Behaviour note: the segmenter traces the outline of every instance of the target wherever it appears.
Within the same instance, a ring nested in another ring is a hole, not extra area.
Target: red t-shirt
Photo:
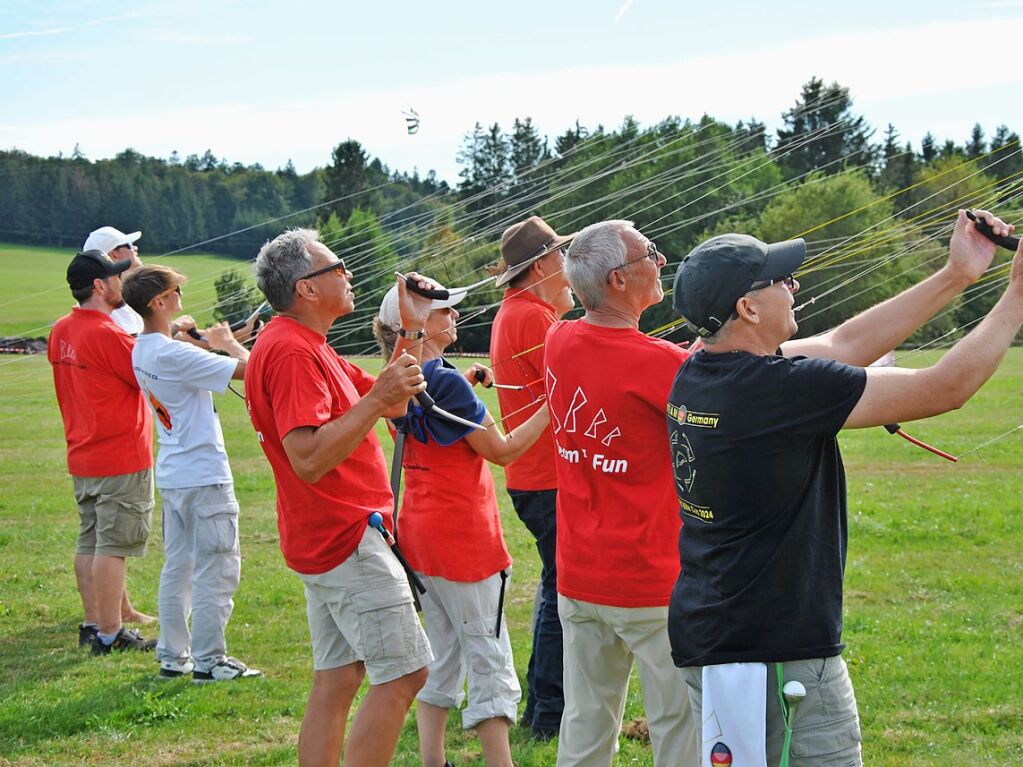
[[[527,389],[521,391],[497,390],[504,428],[511,431],[533,415],[541,407],[538,399],[543,392],[544,339],[549,328],[558,319],[554,307],[525,290],[510,288],[506,292],[492,325],[490,351],[491,364],[497,384],[526,385]],[[557,487],[554,459],[554,443],[549,428],[524,454],[505,468],[507,487],[516,490],[549,490]]]
[[[278,315],[259,334],[245,372],[246,404],[263,451],[271,464],[277,487],[277,510],[281,549],[288,567],[302,574],[325,573],[347,559],[355,550],[373,512],[380,512],[390,527],[392,499],[384,456],[378,440],[372,430],[350,455],[313,485],[301,480],[293,470],[281,440],[296,427],[318,427],[343,415],[371,388],[374,378],[338,356],[328,345],[324,336],[292,319]]]
[[[407,434],[403,459],[405,489],[399,526],[400,546],[413,569],[421,573],[460,582],[480,581],[510,566],[512,561],[504,542],[492,475],[486,463],[463,438],[445,447],[428,437],[425,444]]]
[[[47,356],[52,367],[57,398],[62,416],[67,446],[67,461],[69,472],[76,477],[102,477],[134,473],[153,466],[151,414],[143,398],[133,371],[131,357],[135,339],[116,325],[108,315],[101,311],[74,307],[70,313],[56,322],[48,339]]]
[[[671,465],[665,411],[674,378],[688,352],[670,343],[647,336],[634,329],[600,327],[582,320],[556,323],[546,337],[545,380],[557,453],[557,591],[568,597],[598,604],[622,607],[666,606],[679,571],[678,536],[681,525]]]

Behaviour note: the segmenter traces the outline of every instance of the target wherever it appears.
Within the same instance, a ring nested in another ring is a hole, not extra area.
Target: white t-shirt
[[[141,333],[144,327],[144,322],[142,318],[136,311],[126,304],[125,305],[111,311],[111,317],[117,325],[130,334],[136,336]]]
[[[215,354],[190,344],[174,340],[160,333],[142,333],[138,337],[132,353],[133,368],[143,394],[154,411],[159,443],[155,472],[156,486],[161,489],[177,489],[233,482],[219,419],[214,407],[211,391],[222,393],[226,390],[238,363],[236,359]]]

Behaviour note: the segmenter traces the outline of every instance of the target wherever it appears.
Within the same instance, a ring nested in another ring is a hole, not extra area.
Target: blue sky
[[[276,168],[291,158],[300,171],[327,164],[333,145],[353,137],[394,169],[436,169],[443,179],[457,180],[456,151],[473,122],[510,124],[514,116],[529,116],[552,138],[576,122],[615,126],[629,113],[646,125],[673,114],[696,119],[705,112],[730,122],[753,116],[775,128],[807,79],[814,75],[850,86],[857,110],[881,133],[888,121],[917,146],[925,130],[963,141],[976,121],[990,134],[1002,122],[1023,133],[1023,69],[1016,54],[1023,42],[1023,0],[823,3],[817,2],[667,2],[644,0],[395,3],[183,1],[136,3],[6,0],[0,6],[0,148],[15,147],[39,154],[70,153],[77,142],[89,158],[108,157],[129,146],[151,155],[203,153],[207,148],[226,159]],[[422,118],[420,133],[408,137],[402,111],[412,106]]]

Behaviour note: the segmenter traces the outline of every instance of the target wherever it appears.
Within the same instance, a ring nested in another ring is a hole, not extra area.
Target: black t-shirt
[[[669,609],[669,632],[673,658],[678,667],[743,662],[769,662],[833,656],[841,653],[842,587],[847,538],[845,476],[836,436],[866,386],[865,370],[825,359],[754,355],[742,352],[715,354],[699,352],[682,365],[669,398],[667,418],[676,484],[683,522],[679,544],[682,571],[674,588]]]

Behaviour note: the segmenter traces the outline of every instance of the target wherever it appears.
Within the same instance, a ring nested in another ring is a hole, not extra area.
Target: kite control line
[[[373,512],[369,517],[369,525],[377,530],[381,535],[407,573],[409,579],[417,591],[421,594],[425,594],[426,590],[424,585],[406,561],[393,537],[383,524],[383,516],[378,512]]]
[[[474,375],[475,380],[479,383],[483,384],[485,388],[493,388],[518,391],[525,390],[527,387],[523,385],[516,385],[498,384],[493,382],[489,384],[484,383],[486,376],[483,370],[477,369]]]
[[[890,434],[894,434],[899,436],[911,443],[947,460],[951,462],[957,462],[958,458],[954,456],[913,437],[904,431],[898,423],[884,425],[884,427]]]
[[[435,413],[439,416],[464,426],[481,431],[487,431],[486,427],[450,413],[438,406],[430,395],[425,390],[414,396],[416,400],[423,410],[424,414]]]
[[[1003,236],[995,234],[987,221],[978,217],[970,210],[964,210],[969,219],[974,222],[978,231],[987,238],[996,244],[1011,251],[1015,252],[1019,248],[1020,238],[1009,236]]]

